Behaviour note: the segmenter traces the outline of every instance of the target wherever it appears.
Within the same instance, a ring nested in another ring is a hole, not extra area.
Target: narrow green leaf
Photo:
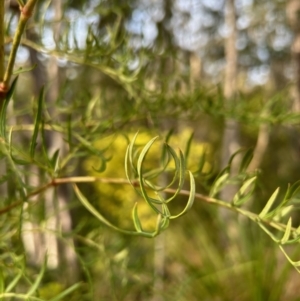
[[[83,283],[77,283],[73,285],[62,292],[58,294],[58,295],[53,298],[52,298],[47,301],[58,301],[62,300],[68,295],[79,288],[82,284]]]
[[[151,181],[144,179],[144,182],[147,187],[148,188],[154,191],[155,192],[159,192],[164,190],[168,187],[166,186],[159,186],[155,184],[154,185]]]
[[[214,184],[213,184],[209,194],[210,197],[214,197],[222,188],[224,184],[225,184],[229,177],[229,173],[224,173],[224,174],[220,176],[220,177],[216,179]]]
[[[94,171],[98,172],[96,173],[101,173],[105,171],[106,169],[107,163],[106,165],[106,160],[103,158],[101,158],[101,163],[99,167],[98,168],[92,167]]]
[[[18,283],[21,278],[23,274],[23,271],[20,271],[14,278],[7,286],[5,290],[6,293],[10,292]]]
[[[135,177],[136,174],[137,176],[137,171],[134,165],[133,160],[134,162],[133,157],[134,159],[133,149],[135,142],[139,133],[138,131],[134,136],[132,140],[129,144],[127,149],[125,158],[127,158],[127,159],[130,164],[130,169],[129,169],[126,161],[126,170],[127,170],[129,175],[131,174],[128,172],[132,171]]]
[[[153,234],[153,237],[157,236],[160,232],[161,231],[162,215],[160,214],[158,214],[156,222],[156,226],[155,231]]]
[[[239,170],[239,173],[242,173],[246,171],[253,157],[253,149],[251,148],[252,149],[248,149],[242,159]]]
[[[152,198],[149,197],[147,193],[143,176],[142,166],[146,155],[155,141],[158,137],[157,135],[156,137],[152,138],[145,146],[141,152],[141,153],[139,156],[137,164],[137,171],[139,178],[139,182],[142,195],[145,200],[152,209],[158,214],[162,214],[158,208],[154,205],[153,206]]]
[[[12,155],[11,154],[11,158],[16,165],[22,165],[24,166],[30,164],[30,162],[25,160],[19,159],[15,157]]]
[[[124,166],[125,164],[124,168],[125,166],[125,174],[127,179],[131,184],[133,187],[130,175],[130,170],[128,165],[129,159],[129,145],[126,150],[125,159]]]
[[[168,227],[169,223],[169,218],[165,217],[163,217],[160,213],[157,218],[156,225],[156,229],[154,233],[152,233],[152,237],[154,237],[158,235],[161,231],[166,229]]]
[[[298,268],[300,265],[300,261],[294,262],[296,261],[293,261],[285,251],[283,247],[280,245],[279,246],[279,247],[289,262],[295,267],[299,274],[300,272],[300,270]]]
[[[279,188],[277,188],[269,199],[267,203],[259,215],[260,218],[262,218],[269,212],[277,197],[279,192]]]
[[[185,159],[183,154],[180,150],[179,153],[179,159],[177,159],[177,156],[175,152],[171,147],[170,150],[170,151],[174,152],[173,156],[176,156],[176,162],[177,160],[176,167],[176,172],[174,176],[174,180],[179,177],[179,181],[178,186],[173,196],[172,196],[166,200],[167,203],[173,200],[179,193],[183,187],[185,179],[185,172],[186,170]],[[170,184],[169,186],[171,186]],[[175,161],[175,158],[174,159]],[[172,183],[173,185],[173,182]]]
[[[257,178],[258,177],[252,177],[246,181],[235,195],[232,202],[233,202],[234,206],[240,206],[246,202],[250,198],[255,187],[255,182]]]
[[[192,173],[189,170],[190,182],[190,192],[188,201],[186,206],[183,210],[182,212],[177,215],[169,217],[171,218],[169,219],[174,219],[179,217],[186,213],[189,209],[190,210],[194,202],[195,196],[195,192],[196,190],[195,185],[195,181]]]
[[[298,243],[300,240],[300,236],[294,238],[292,238],[288,240],[285,244],[285,245]]]
[[[167,217],[163,217],[160,215],[159,214],[157,221],[157,226],[156,228],[155,235],[157,235],[162,231],[166,229],[169,225],[169,218]]]
[[[278,208],[277,208],[265,216],[265,218],[271,218],[275,221],[279,221],[285,216],[288,214],[290,214],[294,207],[293,205],[288,205],[283,207],[281,206]]]
[[[256,181],[257,177],[255,177],[257,176],[253,177],[245,181],[245,182],[242,186],[239,191],[241,195],[245,194],[250,186],[254,187],[253,186],[252,184]]]
[[[300,188],[300,180],[291,185],[289,183],[287,190],[283,199],[277,208],[268,214],[268,217],[272,217],[281,214],[281,209],[286,206],[286,204],[290,202],[299,192]]]
[[[197,171],[196,169],[195,174],[202,173],[203,173],[203,169],[205,165],[206,161],[206,152],[205,150],[201,156],[200,155],[199,161],[197,165]]]
[[[169,164],[171,160],[170,155],[168,151],[168,146],[167,142],[165,142],[162,147],[162,155],[160,159],[160,163],[161,167],[160,168],[162,174],[167,168]],[[147,172],[147,177],[149,180],[148,174]]]
[[[46,270],[47,262],[47,255],[46,255],[42,266],[40,271],[35,281],[28,292],[27,291],[26,297],[28,298],[34,294],[39,287],[43,277]]]
[[[12,137],[12,126],[9,132],[8,138],[9,154],[11,158],[11,160],[15,163],[13,164],[22,165],[27,165],[33,162],[30,161],[32,160],[28,160],[18,159],[13,156],[13,152]]]
[[[192,132],[187,142],[185,150],[184,155],[185,160],[187,161],[190,153],[191,145],[193,140],[194,134],[194,132]]]
[[[168,207],[166,203],[162,203],[162,209],[163,217],[170,218],[171,214]]]
[[[292,222],[292,218],[290,217],[286,226],[286,229],[282,239],[281,240],[281,244],[285,244],[288,240],[290,236],[291,232]]]
[[[36,146],[36,142],[40,126],[41,122],[42,114],[42,110],[44,98],[44,87],[43,87],[40,92],[38,100],[37,112],[35,117],[34,128],[34,129],[30,145],[30,154],[31,158],[34,158],[34,155]]]
[[[59,166],[59,149],[57,149],[54,153],[50,161],[51,166],[54,172],[56,172],[58,170]]]
[[[72,136],[72,116],[70,113],[67,120],[67,131],[68,129],[67,135],[68,139],[67,140],[69,146],[69,150],[71,153],[73,149]]]
[[[138,135],[138,131],[134,136],[132,140],[129,144],[126,150],[125,159],[125,174],[127,179],[134,189],[139,193],[138,189],[136,189],[136,188],[132,181],[132,175],[133,173],[134,179],[137,175],[137,171],[134,165],[133,160],[133,147],[135,143],[136,139]]]
[[[142,226],[140,220],[138,216],[137,207],[137,202],[136,202],[133,208],[132,215],[133,220],[135,228],[137,232],[143,232]]]
[[[14,70],[13,75],[18,75],[22,73],[28,72],[34,70],[36,68],[37,64],[34,64],[33,66],[26,68],[22,67],[16,70]]]
[[[291,195],[291,199],[293,196],[293,198],[297,196],[299,194],[300,190],[300,180],[296,182],[291,186],[291,191],[290,189]]]
[[[184,184],[185,170],[185,159],[180,149],[179,152],[179,158],[177,155],[174,149],[172,149],[169,145],[168,147],[168,151],[173,159],[174,160],[175,168],[175,172],[172,180],[166,187],[165,185],[165,189],[170,187],[174,184],[177,179],[178,181],[178,186],[173,196],[169,197],[165,202],[168,203],[172,201],[178,194],[179,192],[182,188]]]
[[[73,189],[79,200],[84,207],[101,222],[107,226],[119,232],[126,234],[136,235],[137,233],[138,232],[129,231],[121,229],[112,224],[103,216],[94,208],[81,192],[76,184],[73,184]]]
[[[146,155],[154,143],[159,137],[157,136],[153,138],[144,146],[144,147],[138,159],[137,165],[137,169],[139,173],[142,173],[142,165]]]
[[[47,164],[50,168],[51,166],[51,160],[49,159],[47,146],[47,142],[45,134],[45,125],[43,120],[42,119],[41,132],[42,148],[43,154],[47,161]]]
[[[239,149],[234,153],[232,154],[229,160],[229,161],[228,163],[229,169],[231,165],[236,156],[237,156],[241,153],[244,152],[244,149]]]
[[[298,226],[296,230],[296,233],[298,237],[300,234],[300,226]]]
[[[2,293],[4,294],[0,294],[0,298],[4,298],[7,299],[12,300],[11,298],[13,298],[13,300],[20,300],[21,299],[27,301],[45,301],[45,299],[42,299],[37,297],[31,296],[29,300],[27,296],[28,295],[17,293]]]
[[[259,221],[258,224],[260,227],[261,228],[266,232],[264,233],[267,233],[272,240],[278,244],[280,243],[280,239],[279,239],[270,231],[261,223]]]
[[[0,115],[1,120],[0,121],[0,134],[2,138],[6,141],[6,114],[8,105],[11,98],[15,90],[18,79],[18,75],[13,81],[9,91],[8,92],[3,103]]]
[[[166,144],[168,144],[170,139],[174,132],[174,131],[173,127],[171,130],[169,130],[166,136],[165,140]]]
[[[289,201],[290,197],[291,198],[293,194],[293,187],[294,185],[291,186],[289,183],[288,186],[287,190],[283,199],[283,203],[282,201],[283,204]]]
[[[162,201],[154,199],[148,196],[148,194],[146,190],[145,184],[143,179],[142,174],[139,174],[139,183],[141,191],[141,194],[144,199],[151,208],[158,214],[162,214],[162,212],[153,204],[161,204],[162,202]]]
[[[81,192],[76,184],[73,184],[73,188],[77,196],[80,201],[89,212],[93,214],[96,218],[104,224],[114,229],[119,230],[119,229],[112,224],[103,217],[90,203]]]
[[[83,146],[92,153],[96,155],[96,156],[100,156],[103,155],[104,150],[100,150],[93,146],[91,142],[82,137],[74,132],[73,131],[73,135],[81,144]]]

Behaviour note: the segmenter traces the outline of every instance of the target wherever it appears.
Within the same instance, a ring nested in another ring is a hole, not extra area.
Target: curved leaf
[[[263,209],[259,215],[260,218],[262,218],[269,212],[277,197],[279,192],[279,188],[277,188],[272,195]]]
[[[194,202],[196,190],[195,192],[195,181],[192,173],[189,170],[190,180],[190,192],[188,201],[186,206],[183,210],[182,212],[177,215],[169,217],[171,218],[169,219],[174,219],[179,217],[186,213],[189,209],[190,210]]]

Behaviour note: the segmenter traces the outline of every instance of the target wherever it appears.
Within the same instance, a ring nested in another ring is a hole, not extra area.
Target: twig
[[[20,44],[21,38],[25,30],[26,25],[33,12],[33,10],[38,0],[28,0],[26,4],[22,7],[20,7],[20,11],[21,11],[19,22],[13,40],[12,44],[12,48],[9,55],[8,64],[4,74],[3,79],[0,84],[0,93],[2,100],[6,94],[9,90],[11,77],[13,73],[13,68],[14,68],[17,51]],[[0,42],[4,45],[4,36],[2,37],[3,41]]]
[[[44,185],[29,193],[26,197],[27,200],[43,192],[49,188],[64,184],[71,183],[90,183],[97,182],[111,184],[120,184],[138,186],[140,181],[134,179],[130,184],[127,179],[121,178],[104,178],[88,176],[84,176],[82,177],[76,177],[58,178],[52,179],[52,181]],[[286,231],[286,225],[275,221],[262,218],[259,217],[258,214],[236,207],[227,202],[209,197],[199,193],[195,193],[195,198],[203,202],[219,206],[243,215],[247,217],[253,221],[257,223],[258,222],[269,226],[273,228],[282,232]],[[0,215],[6,213],[12,209],[23,204],[23,201],[17,201],[4,208],[0,209]],[[186,190],[181,190],[178,195],[186,196],[190,196],[190,191]],[[164,190],[165,193],[174,194],[176,191],[176,189],[168,188]],[[292,227],[290,231],[294,232],[298,229]]]
[[[0,4],[0,82],[3,81],[4,73],[5,54],[4,47],[5,49],[5,26],[4,22],[5,8],[5,1],[1,1]]]

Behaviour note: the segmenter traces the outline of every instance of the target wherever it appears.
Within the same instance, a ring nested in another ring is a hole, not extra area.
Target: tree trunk
[[[237,32],[236,23],[235,0],[227,0],[226,4],[225,21],[226,26],[229,32],[225,42],[225,56],[226,60],[224,88],[224,101],[225,109],[232,107],[235,100],[237,89],[237,57],[238,55],[236,47]],[[226,166],[232,154],[238,150],[240,146],[239,139],[239,125],[234,119],[225,119],[225,127],[223,135],[221,165],[223,169]],[[228,186],[222,191],[220,196],[222,200],[230,201],[235,193],[236,189],[234,186]],[[231,167],[232,176],[236,174],[239,166],[239,160],[234,160]]]
[[[224,108],[227,110],[233,107],[237,90],[237,57],[238,55],[236,47],[237,32],[236,23],[235,0],[227,0],[226,4],[225,19],[225,23],[228,31],[228,35],[225,41],[225,58],[226,60],[224,86]],[[239,135],[239,126],[236,120],[232,119],[226,119],[225,122],[223,135],[221,161],[221,167],[223,168],[228,165],[230,157],[240,148]],[[234,257],[237,252],[235,243],[233,242],[237,240],[237,232],[235,219],[236,215],[232,212],[223,208],[220,208],[220,221],[223,223],[227,230],[227,235],[223,232],[219,238],[222,246],[226,248],[228,256]],[[226,185],[220,193],[220,199],[230,202],[237,190],[236,185]],[[239,156],[236,156],[232,162],[230,172],[232,177],[237,175],[240,162]],[[228,236],[230,240],[230,244],[228,246]]]
[[[68,204],[67,196],[71,194],[68,190],[68,186],[64,186],[56,189],[50,189],[46,192],[45,199],[46,197],[45,203],[46,211],[48,216],[47,225],[59,234],[68,233],[72,232],[72,221],[70,212],[67,208]],[[56,235],[49,233],[46,236],[46,240],[48,247],[53,246],[53,255],[52,259],[55,266],[59,264],[65,267],[68,277],[67,283],[75,283],[78,279],[78,265],[72,239],[66,239],[67,242],[62,243],[58,240]],[[50,82],[52,82],[48,96],[48,100],[53,109],[52,110],[53,115],[55,115],[55,103],[59,96],[61,74],[55,57],[50,58],[48,73]],[[63,156],[66,152],[66,147],[62,135],[57,132],[52,132],[47,136],[48,144],[48,151],[50,158],[59,149],[59,156]],[[52,1],[54,9],[56,22],[54,22],[53,31],[54,39],[57,45],[58,44],[61,32],[61,20],[63,16],[62,9],[62,0],[54,0]]]
[[[67,185],[63,187],[51,188],[46,191],[44,195],[45,203],[45,233],[40,233],[31,229],[38,228],[37,221],[28,220],[24,226],[25,232],[23,236],[24,245],[29,258],[29,262],[37,265],[41,264],[46,253],[48,258],[47,264],[48,268],[55,269],[62,266],[66,269],[67,279],[62,279],[65,283],[70,284],[76,282],[79,276],[78,265],[74,248],[74,244],[71,238],[66,239],[62,243],[58,238],[59,236],[72,231],[72,223],[70,211],[67,208],[67,199],[69,194]],[[42,62],[38,60],[38,54],[36,50],[29,48],[31,64],[36,64],[37,67],[33,69],[32,74],[34,81],[34,91],[37,98],[41,89],[46,82],[50,82],[51,86],[45,100],[49,108],[49,113],[51,117],[56,115],[55,103],[59,95],[61,73],[57,64],[57,59],[52,57],[49,60],[47,69]],[[66,147],[61,134],[56,132],[45,132],[48,155],[51,158],[57,149],[60,157],[66,152]],[[60,0],[53,0],[52,2],[56,20],[62,19],[62,4]],[[41,184],[37,176],[38,172],[34,166],[31,171],[31,175],[28,180],[30,185],[36,187]],[[60,22],[54,22],[53,33],[55,42],[58,42],[60,37]],[[37,40],[35,32],[28,30],[28,39]]]
[[[300,112],[300,0],[290,0],[287,5],[286,11],[288,20],[292,29],[294,33],[294,38],[291,49],[293,60],[294,61],[293,65],[295,69],[295,84],[294,97],[293,108],[294,112]]]

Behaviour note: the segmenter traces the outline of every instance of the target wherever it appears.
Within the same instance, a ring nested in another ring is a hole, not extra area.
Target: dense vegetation
[[[64,1],[12,0],[0,3],[0,142],[0,228],[0,300],[226,300],[300,300],[299,277],[299,188],[300,52],[299,45],[300,33],[299,0],[278,1],[130,0]]]

